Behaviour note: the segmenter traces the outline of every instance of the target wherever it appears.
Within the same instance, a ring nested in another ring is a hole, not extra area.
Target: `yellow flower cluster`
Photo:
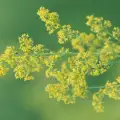
[[[59,21],[59,15],[55,12],[50,13],[49,10],[44,8],[45,7],[40,7],[40,8],[37,13],[40,17],[41,20],[45,22],[45,27],[46,25],[47,30],[49,33],[50,34],[51,34],[57,30],[60,26]]]
[[[86,23],[89,27],[90,25],[91,31],[92,31],[96,33],[105,32],[106,32],[106,29],[111,27],[112,25],[110,21],[109,20],[105,20],[101,17],[95,17],[93,15],[85,17],[87,18],[87,22]]]
[[[115,43],[110,43],[109,41],[105,43],[103,48],[101,49],[100,54],[100,59],[103,61],[107,61],[105,62],[113,60],[111,61],[114,61],[117,57],[118,59],[118,57],[120,53],[119,50],[120,52],[120,46],[119,45]]]
[[[105,88],[100,89],[99,91],[93,94],[93,99],[92,104],[94,108],[97,112],[103,112],[104,111],[103,100],[105,96],[109,96],[108,97],[113,99],[116,100],[120,100],[120,83],[119,85],[120,81],[120,77],[116,78],[116,81],[113,82],[107,81],[105,85]]]
[[[61,68],[61,70],[54,69],[50,72],[49,76],[54,78],[60,83],[55,84],[51,84],[47,85],[46,91],[49,93],[50,98],[55,98],[59,101],[64,101],[64,103],[68,104],[75,103],[76,98],[78,97],[82,98],[86,98],[87,96],[87,86],[85,81],[85,77],[83,73],[83,77],[80,72],[74,70],[74,69],[70,71],[67,67],[66,65],[67,65],[66,63],[62,63]],[[55,86],[57,86],[57,90],[56,88]],[[58,86],[59,84],[59,88]]]
[[[4,52],[0,57],[0,61],[5,62],[11,66],[13,68],[15,64],[16,60],[16,58],[17,48],[16,50],[14,46],[7,46]]]
[[[5,64],[6,66],[6,64],[10,66],[13,70],[15,73],[16,80],[17,79],[31,80],[35,78],[33,76],[32,73],[37,72],[39,72],[42,68],[42,64],[40,58],[39,60],[40,54],[41,54],[45,52],[46,50],[43,45],[39,44],[34,46],[33,44],[33,40],[30,38],[28,34],[23,34],[19,37],[19,41],[20,47],[18,48],[13,47],[15,46],[8,46],[5,50],[3,54],[2,53],[0,57],[0,61],[3,65]],[[1,76],[5,74],[7,72],[7,68],[2,66],[0,66],[0,74]]]
[[[72,39],[72,43],[71,41],[73,49],[80,51],[78,52],[83,52],[88,51],[95,52],[96,49],[96,52],[103,46],[102,41],[97,38],[93,33],[85,34],[87,33],[80,33],[78,37],[74,39]]]
[[[90,33],[86,33],[71,29],[73,28],[69,25],[60,25],[59,15],[55,12],[51,12],[47,9],[41,6],[37,13],[42,21],[44,22],[47,30],[49,34],[55,33],[58,37],[58,41],[61,45],[69,41],[71,45],[70,48],[63,47],[56,52],[52,51],[43,47],[45,46],[41,44],[34,45],[32,38],[30,38],[28,34],[22,34],[19,38],[19,48],[13,47],[15,46],[10,46],[6,47],[5,51],[0,56],[0,76],[5,75],[9,68],[12,68],[15,74],[16,79],[33,80],[35,76],[33,76],[35,72],[40,72],[43,67],[45,67],[45,74],[47,78],[55,78],[55,84],[48,84],[45,89],[48,93],[50,98],[54,98],[58,101],[62,101],[66,104],[71,104],[75,103],[76,99],[79,98],[86,99],[88,96],[88,92],[90,92],[92,88],[88,84],[86,80],[87,76],[97,76],[102,74],[108,70],[112,66],[114,62],[118,60],[120,56],[120,46],[119,42],[120,38],[120,27],[114,27],[111,29],[112,25],[109,20],[105,20],[101,17],[96,17],[92,15],[91,16],[87,16],[87,20],[86,24],[90,27]],[[115,100],[120,100],[120,76],[113,82],[109,81],[96,92],[93,93],[93,99],[92,104],[94,108],[97,112],[103,112],[104,110],[103,102],[105,95]],[[72,52],[76,50],[78,52]]]
[[[119,77],[118,76],[116,80],[119,84],[120,82],[120,76]]]
[[[0,65],[0,76],[2,76],[6,75],[7,71],[8,73],[8,68],[4,66]]]
[[[17,62],[15,69],[14,67],[15,76],[18,80],[18,78],[21,79],[23,78],[25,80],[31,80],[35,78],[31,75],[31,73],[38,72],[40,71],[42,67],[40,63],[39,58],[38,58],[34,56],[20,56],[16,59],[18,60],[18,64]]]
[[[59,19],[59,15],[55,12],[51,12],[47,9],[43,8],[45,7],[40,7],[40,8],[37,13],[40,17],[43,22],[45,22],[45,24],[46,28],[49,33],[49,34],[54,33],[57,29],[58,42],[61,44],[65,43],[67,41],[77,37],[79,35],[79,31],[72,30],[70,25],[60,25]]]
[[[75,103],[76,98],[79,97],[83,98],[87,98],[87,92],[89,91],[89,87],[87,84],[86,79],[86,75],[97,76],[107,71],[114,62],[116,60],[117,60],[120,54],[120,47],[116,40],[119,40],[120,35],[119,34],[119,28],[115,26],[111,32],[112,23],[108,20],[105,20],[101,17],[96,17],[92,15],[91,16],[87,16],[87,21],[86,23],[90,28],[91,33],[88,33],[80,32],[76,30],[72,30],[72,27],[69,25],[63,25],[63,26],[59,24],[59,28],[57,28],[57,32],[56,33],[58,37],[58,43],[63,44],[70,40],[73,50],[78,50],[78,53],[70,55],[69,56],[69,51],[67,55],[67,60],[64,61],[60,67],[61,69],[56,68],[56,64],[55,61],[59,59],[54,60],[49,60],[54,58],[55,59],[55,55],[50,57],[46,62],[48,66],[51,62],[52,63],[51,67],[46,70],[46,76],[54,78],[57,80],[57,84],[49,84],[46,89],[46,90],[49,94],[50,98],[55,98],[59,101],[61,100],[65,102],[64,99],[65,97],[67,100],[67,104],[70,103]],[[93,102],[92,104],[97,112],[102,112],[104,108],[103,104],[102,103],[104,96],[108,96],[112,98],[117,99],[117,94],[116,94],[118,82],[113,83],[107,82],[104,89],[101,89],[93,95]],[[51,19],[47,16],[53,12],[49,12],[49,10],[42,7],[38,15],[39,15],[41,19],[45,24],[51,20],[56,24],[56,21],[54,22],[54,19],[56,19],[56,15],[53,20]],[[58,88],[57,90],[56,86],[60,86],[59,90]],[[57,23],[59,23],[58,20],[57,18]],[[120,81],[118,78],[117,81]],[[60,91],[64,91],[63,93]],[[59,58],[61,57],[60,55]],[[107,85],[109,84],[110,86]]]
[[[32,52],[33,50],[34,54],[38,54],[39,52],[43,52],[44,54],[44,50],[45,50],[43,45],[41,44],[37,44],[39,45],[34,45],[36,46],[32,47]]]
[[[48,92],[49,92],[49,98],[56,98],[58,102],[59,101],[64,101],[65,104],[70,104],[71,102],[71,104],[75,103],[75,98],[71,96],[68,94],[67,95],[68,90],[68,86],[66,86],[62,84],[58,84],[60,83],[56,84],[48,84],[45,90]]]
[[[100,91],[93,94],[93,98],[92,105],[94,108],[96,112],[104,112],[104,108],[103,104],[104,94],[103,95],[102,90],[100,90]]]
[[[104,89],[103,90],[103,94],[107,95],[108,97],[116,100],[120,100],[120,90],[119,89],[120,87],[119,87],[117,82],[115,81],[116,82],[112,82],[108,81],[106,84]]]
[[[20,36],[19,38],[20,48],[24,53],[29,54],[31,51],[33,46],[33,42],[31,38],[30,39],[28,34],[22,34],[21,38]]]
[[[72,30],[70,25],[63,25],[59,31],[57,33],[58,37],[58,41],[61,45],[62,44],[68,41],[69,40],[70,40],[77,37],[79,35],[79,31]]]
[[[114,27],[113,30],[112,34],[115,39],[119,41],[120,39],[120,28],[118,27]]]

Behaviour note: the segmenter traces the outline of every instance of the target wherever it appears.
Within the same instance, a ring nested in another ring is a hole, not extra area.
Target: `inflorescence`
[[[39,72],[45,67],[45,74],[47,78],[54,78],[58,82],[53,84],[48,84],[45,89],[48,93],[50,98],[54,98],[58,101],[62,101],[66,104],[74,104],[77,98],[88,99],[88,93],[91,89],[98,88],[98,91],[93,93],[93,97],[92,105],[97,112],[104,112],[103,100],[105,96],[116,100],[120,100],[120,77],[118,76],[114,82],[107,81],[105,85],[100,87],[91,87],[87,85],[86,79],[86,75],[93,76],[98,76],[102,74],[108,70],[116,60],[118,60],[120,56],[120,47],[119,43],[120,39],[120,27],[112,27],[112,23],[108,20],[105,20],[101,17],[96,17],[92,15],[86,17],[87,19],[86,25],[90,28],[90,33],[81,32],[77,30],[73,30],[70,25],[60,25],[59,15],[55,12],[51,12],[47,9],[41,6],[37,13],[42,21],[45,23],[45,26],[49,34],[56,34],[58,39],[58,43],[63,45],[69,42],[73,50],[72,52],[69,48],[63,47],[56,52],[50,50],[45,48],[44,45],[40,44],[34,45],[32,38],[30,38],[28,34],[22,34],[19,38],[19,49],[14,46],[7,46],[3,54],[0,55],[0,76],[4,76],[9,70],[11,68],[15,74],[15,79],[34,80],[34,74],[32,73]],[[63,57],[64,56],[67,58],[63,59]],[[58,62],[61,63],[58,66]]]

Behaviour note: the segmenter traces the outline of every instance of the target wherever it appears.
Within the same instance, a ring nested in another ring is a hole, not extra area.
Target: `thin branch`
[[[88,87],[88,89],[101,89],[106,87],[104,86],[90,86],[92,87]],[[120,86],[119,84],[118,87]]]
[[[54,55],[60,54],[58,53],[40,53],[41,56],[45,56]],[[66,52],[68,53],[64,52],[63,54],[76,55],[80,53],[77,52]],[[101,53],[99,52],[95,52],[94,55],[99,55]],[[119,57],[120,57],[120,55],[116,56]]]

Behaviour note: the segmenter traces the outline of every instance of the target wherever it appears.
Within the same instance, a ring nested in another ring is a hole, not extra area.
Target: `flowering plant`
[[[56,52],[50,50],[46,48],[41,44],[34,45],[32,38],[30,38],[28,34],[22,34],[19,38],[19,49],[14,46],[7,46],[4,52],[0,56],[0,76],[4,76],[8,72],[11,67],[15,74],[16,79],[32,80],[34,79],[33,72],[40,72],[45,67],[45,74],[47,78],[54,78],[57,82],[53,84],[48,84],[45,89],[49,94],[49,98],[54,98],[58,101],[62,101],[66,104],[72,104],[76,102],[76,98],[88,99],[88,92],[95,88],[88,85],[86,81],[86,76],[99,76],[105,72],[113,65],[114,61],[119,60],[120,54],[120,27],[112,27],[112,23],[108,20],[105,20],[101,17],[96,17],[92,15],[86,17],[87,19],[86,25],[90,28],[90,33],[81,32],[77,30],[73,30],[70,25],[60,25],[59,15],[55,12],[51,12],[47,9],[41,6],[37,13],[42,21],[45,23],[45,26],[49,34],[56,34],[58,39],[58,43],[63,45],[69,43],[73,49],[71,51],[69,48],[63,47]],[[107,81],[105,85],[101,87],[98,87],[98,91],[93,93],[92,101],[92,105],[97,112],[104,112],[103,100],[105,96],[116,100],[120,100],[120,77],[118,76],[114,82]],[[58,66],[58,62],[61,63]]]

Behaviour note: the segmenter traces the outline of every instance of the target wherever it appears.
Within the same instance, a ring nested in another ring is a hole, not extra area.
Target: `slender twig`
[[[88,89],[101,89],[106,87],[104,86],[90,86],[92,87],[88,87]],[[120,85],[116,85],[119,87]]]
[[[54,55],[61,54],[59,53],[40,53],[40,56],[45,56]],[[77,52],[66,52],[68,53],[64,52],[63,54],[76,55],[80,53]],[[98,52],[93,53],[96,55],[97,55],[101,54]],[[119,57],[120,57],[120,55],[116,56]]]
[[[92,86],[88,87],[88,89],[101,89],[106,87],[104,86]],[[120,86],[120,85],[119,84],[119,86]]]

